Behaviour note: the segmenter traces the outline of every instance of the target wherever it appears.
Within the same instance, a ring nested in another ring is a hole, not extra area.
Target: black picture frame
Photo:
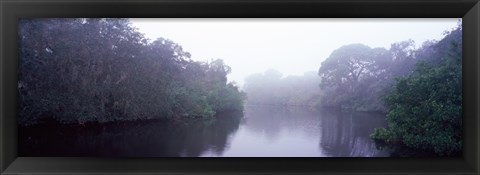
[[[480,174],[479,104],[479,100],[480,18],[480,4],[478,0],[300,0],[161,0],[126,1],[91,0],[0,0],[0,39],[0,55],[0,174],[199,174]],[[30,18],[72,17],[118,17],[213,18],[252,18],[385,18],[462,18],[463,38],[463,100],[464,155],[460,158],[134,158],[26,157],[17,157],[17,68],[18,58],[17,23],[19,18]]]

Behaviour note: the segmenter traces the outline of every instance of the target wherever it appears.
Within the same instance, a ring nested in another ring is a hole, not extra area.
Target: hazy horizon
[[[136,19],[132,21],[124,18],[41,18],[35,19],[18,19],[18,66],[17,95],[18,155],[22,157],[230,157],[462,157],[464,144],[462,117],[464,103],[462,85],[463,36],[461,19],[198,19]]]
[[[269,69],[275,69],[282,73],[284,77],[291,75],[302,75],[306,72],[313,71],[317,72],[322,62],[336,49],[344,45],[355,43],[361,43],[373,48],[382,47],[389,49],[391,44],[411,39],[415,41],[416,48],[420,47],[423,42],[430,40],[437,40],[443,38],[443,33],[456,27],[460,19],[454,18],[432,19],[428,18],[416,19],[144,19],[136,18],[130,20],[134,26],[151,41],[161,37],[168,39],[182,46],[185,51],[190,52],[194,61],[208,61],[214,59],[223,59],[226,65],[232,67],[232,72],[228,76],[228,81],[236,81],[242,88],[246,77],[252,74],[264,72]]]

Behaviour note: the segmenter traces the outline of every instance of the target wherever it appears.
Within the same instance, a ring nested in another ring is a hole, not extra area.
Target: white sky
[[[282,72],[284,76],[293,75],[301,75],[308,71],[317,71],[323,61],[336,49],[344,45],[355,43],[362,43],[372,47],[383,47],[388,49],[392,43],[413,39],[418,47],[426,40],[439,39],[443,37],[443,32],[455,28],[460,19],[456,18],[404,19],[332,19],[239,19],[188,19],[184,18],[140,19],[129,19],[136,28],[152,41],[160,37],[172,40],[182,46],[184,50],[192,54],[192,60],[204,61],[215,59],[223,59],[232,69],[232,73],[228,77],[229,81],[236,81],[242,88],[245,77],[254,73],[261,73],[271,68]]]

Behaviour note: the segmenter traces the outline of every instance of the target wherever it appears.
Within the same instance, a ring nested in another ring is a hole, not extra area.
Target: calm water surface
[[[319,111],[313,111],[306,108],[290,107],[246,106],[243,113],[227,113],[219,114],[216,119],[196,119],[188,122],[182,121],[167,122],[163,121],[128,123],[112,123],[104,125],[71,126],[63,125],[44,125],[19,129],[19,156],[81,156],[160,157],[168,156],[209,157],[301,157],[379,157],[390,156],[387,151],[377,150],[374,143],[369,137],[374,128],[387,126],[383,115],[376,113],[357,112],[353,113],[339,112],[335,110],[323,109]]]

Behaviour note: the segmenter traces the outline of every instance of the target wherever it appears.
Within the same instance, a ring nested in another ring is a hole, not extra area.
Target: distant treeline
[[[387,113],[388,127],[375,130],[371,138],[389,145],[399,145],[439,155],[448,156],[460,154],[462,146],[462,130],[461,125],[462,103],[462,30],[460,25],[453,30],[446,32],[444,38],[439,41],[427,41],[419,48],[415,48],[415,43],[411,40],[395,43],[391,45],[390,49],[380,48],[372,48],[363,44],[352,44],[343,46],[335,50],[320,66],[317,76],[307,73],[303,76],[295,76],[283,78],[280,72],[273,70],[269,70],[262,74],[254,74],[247,78],[244,89],[248,95],[247,104],[290,105],[301,105],[323,107],[332,107],[344,110],[355,111],[378,111]]]
[[[183,50],[181,46],[169,40],[160,38],[151,43],[129,23],[128,19],[21,19],[19,23],[19,77],[18,81],[19,99],[19,123],[23,125],[36,124],[41,118],[52,118],[63,123],[105,122],[120,120],[131,120],[182,117],[206,117],[213,116],[217,111],[236,110],[243,110],[244,95],[235,84],[227,82],[226,76],[232,69],[220,60],[213,60],[209,62],[191,61],[189,53]]]
[[[247,104],[256,105],[294,106],[303,106],[314,107],[319,103],[320,93],[318,86],[320,79],[314,71],[305,73],[301,76],[292,76],[292,75],[282,78],[282,74],[276,70],[270,69],[262,73],[254,74],[247,77],[245,81],[244,89],[248,96]]]

